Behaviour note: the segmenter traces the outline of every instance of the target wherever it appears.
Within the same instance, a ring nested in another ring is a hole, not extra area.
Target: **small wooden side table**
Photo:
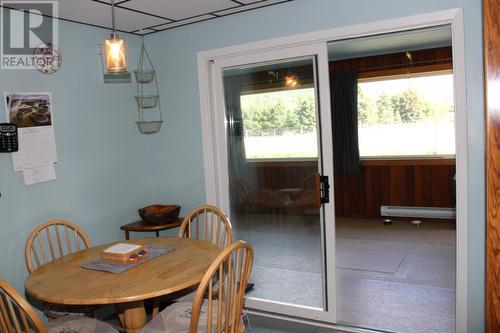
[[[155,232],[157,237],[159,237],[159,231],[175,228],[180,226],[184,218],[179,217],[174,221],[163,224],[158,225],[146,223],[146,222],[142,220],[121,226],[120,229],[124,231],[125,233],[126,240],[129,240],[129,232]]]

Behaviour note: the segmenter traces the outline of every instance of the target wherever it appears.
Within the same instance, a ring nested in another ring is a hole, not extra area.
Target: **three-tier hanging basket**
[[[133,71],[137,85],[137,94],[135,97],[137,103],[139,119],[136,123],[141,133],[146,134],[151,134],[159,132],[163,122],[160,98],[156,72],[144,44],[144,40],[142,37],[141,50],[138,69]]]

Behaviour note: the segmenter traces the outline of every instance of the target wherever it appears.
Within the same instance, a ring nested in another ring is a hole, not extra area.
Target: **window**
[[[360,157],[399,156],[430,156],[451,155],[455,154],[455,137],[453,97],[453,74],[446,73],[408,78],[401,78],[360,80],[358,84],[358,125]]]
[[[314,88],[294,89],[260,93],[246,93],[240,98],[243,120],[245,153],[247,159],[305,158],[317,158],[316,110],[315,103]]]

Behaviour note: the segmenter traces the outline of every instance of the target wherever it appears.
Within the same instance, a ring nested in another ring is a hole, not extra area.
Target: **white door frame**
[[[199,52],[198,57],[198,64],[199,86],[205,178],[206,184],[206,202],[216,204],[222,202],[219,185],[224,184],[218,176],[221,168],[228,163],[224,156],[226,147],[219,147],[217,143],[217,135],[225,135],[224,124],[218,124],[213,113],[215,109],[213,77],[213,64],[215,60],[227,58],[232,56],[285,48],[316,43],[327,43],[331,41],[433,26],[446,24],[450,24],[452,32],[453,58],[456,146],[456,199],[457,204],[456,219],[456,249],[457,253],[456,262],[456,333],[467,332],[468,258],[468,200],[467,167],[468,146],[467,129],[467,112],[463,12],[461,8],[456,8],[442,11],[343,27],[231,46]]]

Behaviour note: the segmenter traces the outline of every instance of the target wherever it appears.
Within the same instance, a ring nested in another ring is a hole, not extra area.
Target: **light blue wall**
[[[59,46],[63,56],[62,68],[52,76],[33,71],[0,71],[0,91],[52,92],[55,123],[55,135],[60,165],[56,168],[57,180],[30,186],[24,186],[22,173],[13,172],[11,154],[0,154],[0,245],[2,255],[0,261],[0,276],[13,284],[22,292],[24,279],[27,274],[24,261],[24,245],[31,230],[46,219],[57,218],[66,218],[82,226],[95,244],[123,238],[123,233],[119,231],[119,225],[137,218],[136,209],[150,203],[152,198],[147,137],[139,134],[135,124],[137,111],[134,105],[135,84],[103,84],[97,45],[109,32],[72,23],[60,22],[60,37]],[[129,51],[133,64],[138,50],[138,39],[128,37]],[[6,119],[3,100],[0,104],[0,123]]]
[[[469,332],[479,333],[483,331],[484,304],[484,228],[485,224],[484,187],[482,47],[481,0],[432,0],[410,1],[381,0],[377,1],[365,0],[335,1],[331,0],[296,0],[289,3],[244,13],[151,35],[146,39],[159,74],[162,100],[167,112],[167,123],[161,133],[151,137],[153,187],[155,200],[159,202],[176,202],[182,205],[184,212],[205,201],[201,129],[196,56],[199,51],[248,42],[319,30],[460,7],[464,8],[468,114],[469,180],[470,198],[469,205]]]
[[[33,227],[48,218],[67,218],[81,225],[89,234],[95,244],[123,237],[117,227],[136,218],[136,209],[151,202],[176,202],[183,205],[183,214],[197,205],[205,202],[201,130],[196,57],[198,51],[265,39],[458,7],[464,8],[468,112],[469,178],[470,199],[469,205],[469,332],[483,332],[484,300],[484,153],[481,11],[481,0],[462,0],[380,1],[360,0],[341,1],[325,0],[296,0],[289,3],[248,12],[152,35],[147,38],[148,48],[159,73],[162,100],[167,116],[167,123],[159,134],[147,137],[139,134],[135,126],[134,85],[102,85],[96,44],[104,38],[105,31],[60,21],[60,47],[63,54],[63,66],[56,74],[48,76],[36,72],[0,71],[0,91],[48,91],[53,94],[56,139],[60,164],[57,168],[57,181],[24,187],[21,173],[13,173],[10,154],[0,154],[0,242],[3,255],[0,261],[0,275],[21,290],[26,273],[23,255],[25,240]],[[129,53],[133,65],[138,41],[129,38]],[[4,106],[0,102],[0,121],[6,120]]]

